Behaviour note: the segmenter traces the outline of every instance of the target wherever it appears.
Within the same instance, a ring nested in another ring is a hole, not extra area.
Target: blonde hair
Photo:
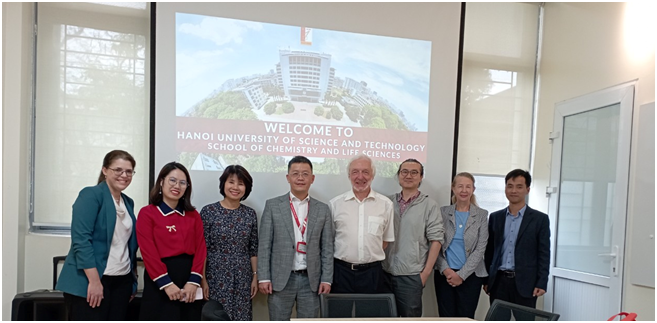
[[[463,177],[467,178],[471,180],[473,184],[473,188],[475,188],[475,179],[473,175],[467,172],[462,172],[457,174],[456,174],[452,182],[451,187],[454,188],[456,183],[456,178],[459,177]],[[479,206],[476,200],[474,193],[473,193],[470,198],[470,203],[476,205],[474,206]],[[451,201],[453,205],[454,204],[455,204],[457,200],[455,195],[452,195]]]

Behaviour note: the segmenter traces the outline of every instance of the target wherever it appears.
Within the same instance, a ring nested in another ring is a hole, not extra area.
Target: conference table
[[[13,300],[12,305],[12,321],[31,320],[41,321],[46,320],[67,320],[67,315],[62,292],[55,290],[37,290],[31,292],[21,293],[17,294]],[[413,318],[401,317],[381,317],[369,318],[355,317],[353,318],[291,318],[292,321],[474,321],[473,319],[456,317],[457,318],[437,317],[417,317]],[[138,320],[139,308],[141,301],[141,291],[139,291],[136,296],[130,304],[127,315],[129,320]]]
[[[477,321],[469,318],[457,317],[399,317],[377,317],[373,318],[291,318],[291,321]]]

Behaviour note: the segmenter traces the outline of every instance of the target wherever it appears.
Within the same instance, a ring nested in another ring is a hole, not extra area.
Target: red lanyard
[[[306,229],[308,220],[309,204],[308,207],[307,214],[304,220],[304,222],[302,226],[298,218],[297,213],[295,209],[292,201],[290,197],[290,204],[291,210],[297,225],[301,233],[302,237],[302,240]]]

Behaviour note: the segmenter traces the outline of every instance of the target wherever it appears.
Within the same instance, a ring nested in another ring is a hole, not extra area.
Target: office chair
[[[202,313],[201,320],[204,321],[231,321],[230,317],[224,309],[223,305],[217,301],[213,300],[208,300],[202,309]]]
[[[394,294],[330,294],[320,294],[320,318],[348,318],[365,317],[369,318],[382,317],[398,317],[397,312]]]
[[[57,256],[53,257],[53,286],[51,291],[51,295],[55,295],[61,299],[61,303],[63,304],[63,294],[61,291],[57,291],[56,288],[58,278],[60,271],[59,264],[65,262],[67,256],[65,255],[63,256]],[[137,321],[139,318],[141,302],[142,292],[141,290],[138,290],[136,294],[134,299],[130,302],[127,310],[126,319],[129,321]],[[143,266],[143,259],[140,257],[135,258],[139,264],[141,261]],[[69,308],[65,307],[66,311],[65,318],[68,319],[68,309]],[[36,291],[32,294],[38,295],[40,291]],[[45,317],[38,320],[44,320],[49,319]]]
[[[489,310],[485,318],[485,321],[510,321],[512,312],[515,320],[518,321],[557,321],[561,315],[558,314],[544,311],[496,299],[491,305]]]

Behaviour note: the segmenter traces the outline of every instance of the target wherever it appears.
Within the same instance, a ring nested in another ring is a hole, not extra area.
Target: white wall
[[[24,244],[28,222],[27,183],[29,135],[28,120],[31,74],[31,46],[30,27],[32,19],[32,3],[2,3],[2,41],[3,73],[2,86],[3,99],[2,118],[2,227],[2,320],[9,320],[11,316],[11,302],[15,294],[24,290],[24,264],[25,248]]]
[[[546,3],[545,8],[544,33],[542,55],[542,61],[540,67],[540,90],[538,106],[538,119],[534,169],[533,168],[534,181],[530,197],[530,204],[539,210],[547,211],[548,200],[545,196],[545,189],[549,183],[551,151],[548,136],[553,127],[554,107],[555,103],[632,80],[638,79],[638,89],[636,99],[636,106],[655,101],[655,34],[654,17],[630,17],[626,20],[627,3]],[[624,285],[623,296],[623,310],[637,313],[640,320],[655,320],[655,289],[631,285],[629,265],[633,257],[640,256],[641,247],[629,245],[629,239],[633,234],[631,229],[635,216],[631,208],[628,214]],[[643,26],[630,35],[625,33],[628,22],[641,23],[652,23],[652,26]],[[635,43],[631,43],[629,36],[638,37]],[[632,204],[633,196],[630,190],[629,203]],[[636,178],[630,177],[630,187]],[[642,10],[653,14],[655,10]],[[633,160],[631,167],[636,166]]]

